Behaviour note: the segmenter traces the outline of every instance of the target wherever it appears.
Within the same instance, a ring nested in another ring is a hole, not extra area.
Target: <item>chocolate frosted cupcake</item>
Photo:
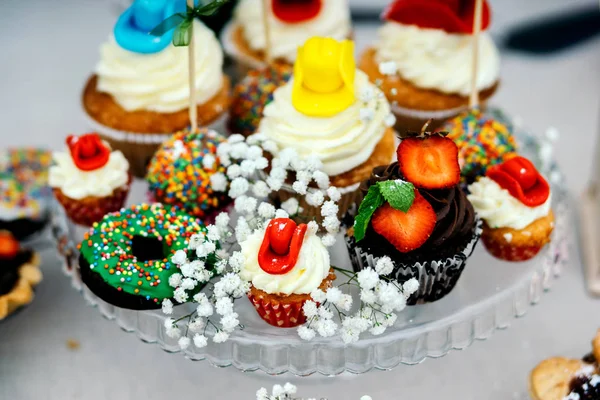
[[[419,291],[408,300],[409,304],[438,300],[450,292],[458,280],[479,238],[481,229],[473,208],[458,184],[459,172],[453,166],[456,161],[455,146],[449,139],[436,136],[427,139],[413,138],[405,140],[406,145],[400,145],[398,151],[401,162],[375,168],[370,178],[361,184],[360,189],[365,196],[354,225],[347,234],[347,242],[355,269],[374,267],[377,258],[389,256],[394,263],[395,269],[392,275],[401,283],[413,277],[420,281]],[[424,161],[416,168],[410,161],[412,153],[422,160],[435,159],[431,164]],[[430,158],[426,156],[434,152],[440,157]],[[365,213],[372,213],[371,217],[365,220]]]

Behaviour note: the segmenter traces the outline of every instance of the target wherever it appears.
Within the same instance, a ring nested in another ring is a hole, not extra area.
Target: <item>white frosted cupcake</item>
[[[397,1],[391,4],[383,15],[386,21],[379,30],[376,42],[363,53],[359,67],[366,72],[372,81],[380,83],[390,102],[398,123],[397,128],[401,134],[407,130],[418,131],[428,119],[434,119],[432,129],[467,108],[471,89],[472,73],[472,34],[474,0],[464,0],[453,3],[431,2],[425,9],[422,1]],[[479,48],[477,86],[480,98],[483,103],[495,92],[499,82],[500,59],[498,49],[485,31],[479,36]],[[487,29],[490,19],[489,5],[484,4],[482,30]]]
[[[293,327],[306,323],[306,318],[302,310],[304,303],[311,299],[311,292],[317,289],[327,290],[331,285],[336,276],[330,266],[329,253],[319,237],[313,232],[308,231],[306,223],[298,225],[288,218],[278,218],[270,221],[266,229],[256,231],[240,244],[244,262],[240,272],[240,278],[251,283],[251,287],[248,297],[263,320],[276,327]]]
[[[269,13],[270,47],[271,56],[275,61],[291,64],[295,61],[297,48],[312,36],[325,36],[340,40],[350,38],[352,33],[349,6],[347,0],[339,0],[292,2],[273,0],[271,9]],[[236,61],[242,68],[243,72],[251,68],[260,68],[265,66],[265,53],[266,41],[263,6],[264,2],[260,0],[241,0],[235,10],[232,22],[224,30],[221,38],[226,53]]]
[[[128,162],[120,151],[112,151],[107,143],[102,141],[97,134],[87,134],[79,137],[70,136],[66,139],[70,152],[57,152],[52,155],[55,163],[49,170],[49,184],[53,189],[56,199],[61,203],[70,219],[77,224],[90,226],[95,222],[100,221],[105,214],[120,210],[123,206],[129,190],[131,179]]]
[[[150,35],[149,31],[163,19],[163,15],[169,16],[169,5],[163,10],[146,10],[143,2],[136,1],[118,20],[112,36],[101,46],[100,59],[83,92],[83,106],[93,129],[97,132],[115,148],[121,150],[129,161],[135,176],[144,177],[147,164],[158,145],[167,139],[171,133],[182,130],[189,125],[189,94],[188,49],[184,47],[175,47],[171,42],[172,32],[158,38]],[[193,28],[195,45],[195,78],[198,122],[201,127],[215,124],[226,113],[230,99],[230,81],[223,73],[223,53],[215,34],[199,21],[194,21]],[[140,18],[156,19],[156,24],[149,22],[147,27],[140,27],[136,24]]]

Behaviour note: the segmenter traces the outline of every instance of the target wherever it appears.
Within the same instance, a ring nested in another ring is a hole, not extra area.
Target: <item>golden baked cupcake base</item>
[[[0,321],[2,320],[19,308],[32,302],[34,296],[33,287],[37,285],[42,279],[42,274],[39,268],[40,262],[39,256],[34,252],[30,260],[19,268],[19,279],[11,291],[3,295],[0,295]]]

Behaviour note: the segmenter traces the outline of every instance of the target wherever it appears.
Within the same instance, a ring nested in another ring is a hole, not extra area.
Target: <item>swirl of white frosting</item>
[[[277,143],[280,148],[292,147],[302,156],[316,155],[323,163],[323,171],[331,176],[338,175],[353,169],[367,160],[387,129],[385,122],[390,113],[390,106],[380,90],[370,83],[367,76],[357,69],[355,81],[356,100],[350,107],[331,117],[310,117],[299,112],[292,104],[293,79],[275,91],[273,100],[264,108],[264,114],[259,127],[259,131]],[[364,96],[365,92],[369,92],[368,102]]]
[[[381,27],[378,34],[378,41],[376,45],[376,61],[381,62],[394,62],[401,77],[419,88],[437,90],[444,93],[468,96],[471,90],[472,62],[472,35],[448,33],[440,29],[430,29],[393,22],[388,22]],[[493,86],[499,77],[500,62],[499,53],[495,45],[487,33],[481,33],[479,40],[479,58],[477,84],[478,90],[483,90]]]
[[[241,251],[245,260],[240,272],[240,277],[244,280],[251,282],[254,287],[270,294],[286,295],[295,294],[307,294],[318,288],[324,279],[328,277],[330,268],[329,254],[319,237],[314,234],[306,233],[296,264],[290,272],[280,275],[269,274],[262,269],[258,262],[258,255],[265,233],[265,229],[254,232],[241,245]]]
[[[55,165],[51,166],[49,172],[49,185],[54,188],[58,188],[68,197],[72,199],[79,200],[88,197],[104,197],[109,196],[117,189],[127,184],[129,166],[128,162],[124,156],[120,151],[112,151],[109,157],[107,164],[100,168],[95,170],[87,171],[80,170],[75,164],[69,152],[54,152],[53,157]]]
[[[536,207],[530,207],[524,204],[510,194],[507,190],[502,188],[498,183],[487,177],[481,177],[480,179],[469,186],[470,193],[467,197],[472,204],[477,214],[481,218],[492,228],[510,228],[519,230],[523,229],[536,220],[546,216],[550,213],[551,205],[551,196],[549,196],[545,203]]]
[[[275,58],[282,58],[290,62],[295,60],[298,47],[302,45],[305,41],[314,36],[325,36],[340,40],[348,38],[351,33],[350,13],[347,0],[328,0],[322,2],[322,8],[317,16],[308,21],[293,24],[282,22],[271,14],[269,19],[270,37],[270,53]],[[241,0],[234,12],[234,18],[237,23],[241,24],[244,36],[251,49],[255,51],[264,51],[266,42],[263,18],[263,0]]]
[[[176,47],[171,44],[161,52],[150,54],[141,54],[122,49],[112,36],[101,48],[101,57],[95,71],[98,76],[97,89],[102,92],[109,93],[120,106],[127,111],[145,110],[163,113],[177,112],[188,107],[189,97],[188,49],[184,47]],[[198,21],[195,21],[193,27],[195,42],[195,79],[197,104],[204,104],[221,90],[223,82],[222,70],[223,60],[223,53],[219,43],[212,31]]]

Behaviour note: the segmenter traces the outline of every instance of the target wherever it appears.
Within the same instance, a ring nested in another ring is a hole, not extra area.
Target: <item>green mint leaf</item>
[[[173,45],[177,47],[184,46],[188,46],[191,40],[192,26],[192,20],[184,20],[175,30],[173,36]]]
[[[385,201],[385,200],[379,189],[378,185],[372,185],[369,189],[367,194],[361,203],[356,217],[354,223],[354,237],[357,242],[363,239],[367,230],[370,221],[373,214]]]
[[[414,184],[399,179],[397,180],[391,180],[378,182],[377,185],[384,199],[390,204],[392,208],[405,212],[409,210],[414,201],[415,195]]]
[[[179,13],[175,13],[177,14],[172,15],[163,21],[149,32],[150,35],[155,36],[161,36],[180,25],[184,21],[186,20],[186,15]]]

